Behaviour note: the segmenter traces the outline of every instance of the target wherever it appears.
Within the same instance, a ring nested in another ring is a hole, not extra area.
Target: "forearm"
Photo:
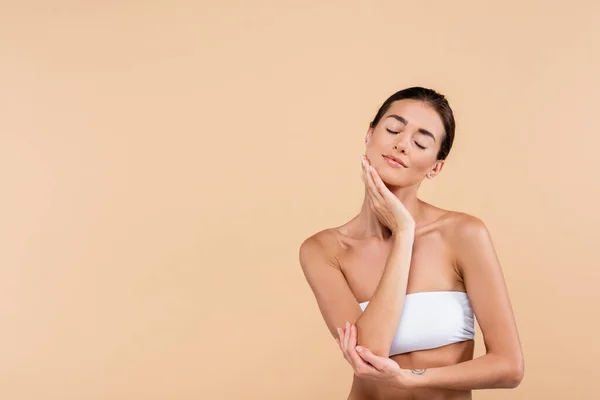
[[[368,305],[356,322],[358,334],[357,340],[359,345],[369,348],[375,354],[388,357],[392,341],[397,329],[403,307],[412,255],[412,251],[414,240],[414,233],[410,232],[405,234],[394,235],[392,248],[388,257],[384,271],[377,287]]]
[[[522,360],[512,359],[489,353],[475,359],[453,365],[422,370],[403,370],[414,388],[432,388],[462,390],[468,390],[502,388],[516,388],[522,380],[524,368]]]

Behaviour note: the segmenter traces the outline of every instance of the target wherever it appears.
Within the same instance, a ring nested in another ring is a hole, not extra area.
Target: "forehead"
[[[429,105],[421,101],[409,99],[404,99],[393,102],[383,117],[383,120],[389,123],[399,123],[395,118],[386,118],[393,114],[398,115],[405,119],[409,125],[417,129],[424,129],[434,134],[437,138],[441,138],[444,132],[444,127],[442,119],[436,111]]]

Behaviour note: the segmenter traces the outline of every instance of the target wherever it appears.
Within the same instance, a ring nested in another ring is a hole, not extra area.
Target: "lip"
[[[384,158],[394,161],[402,166],[402,167],[407,168],[407,167],[406,163],[399,159],[393,156],[389,155],[383,155]]]

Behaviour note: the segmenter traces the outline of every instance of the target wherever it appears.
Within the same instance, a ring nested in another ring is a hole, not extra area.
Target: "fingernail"
[[[346,321],[346,329],[348,329],[350,324],[348,323],[350,322]]]
[[[358,352],[362,352],[363,350],[364,349],[360,346],[356,346],[356,351]]]
[[[337,330],[338,336],[341,336],[341,329],[340,328],[336,328]]]

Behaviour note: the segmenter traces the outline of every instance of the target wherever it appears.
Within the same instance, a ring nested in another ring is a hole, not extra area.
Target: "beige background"
[[[334,2],[36,1],[0,1],[0,383],[1,399],[345,399],[352,373],[327,331],[299,267],[297,253],[301,240],[318,230],[342,224],[358,212],[363,196],[359,162],[366,126],[387,96],[413,84],[431,87],[447,95],[458,119],[456,144],[441,175],[421,188],[421,197],[437,205],[474,214],[485,221],[493,236],[504,268],[526,356],[526,376],[518,390],[475,392],[475,399],[597,399],[600,314],[598,238],[600,193],[596,158],[600,145],[598,126],[600,7],[597,2],[510,1],[484,5],[479,1],[429,2]],[[476,352],[484,352],[480,334]]]

